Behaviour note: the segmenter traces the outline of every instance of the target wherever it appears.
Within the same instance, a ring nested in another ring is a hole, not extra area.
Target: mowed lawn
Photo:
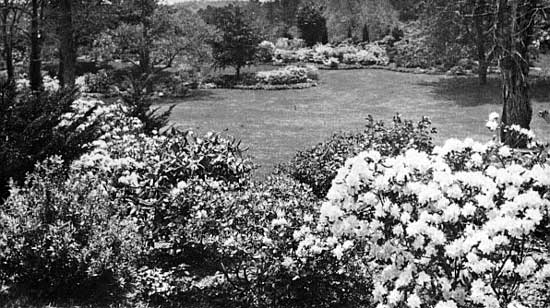
[[[397,112],[407,119],[418,120],[424,115],[429,116],[438,131],[436,142],[441,144],[445,139],[470,137],[482,141],[491,140],[492,134],[485,127],[488,114],[493,111],[501,112],[500,97],[500,88],[496,75],[487,86],[479,86],[476,78],[408,74],[382,70],[340,70],[336,71],[320,71],[321,81],[318,87],[300,90],[270,91],[232,90],[221,89],[197,91],[192,98],[174,101],[177,105],[173,111],[171,121],[179,126],[199,132],[220,131],[241,140],[256,163],[261,164],[258,174],[267,174],[276,164],[288,161],[296,151],[305,149],[325,139],[335,132],[357,130],[364,126],[364,118],[370,114],[389,123]],[[550,83],[543,82],[532,88],[534,113],[532,127],[537,135],[545,140],[550,140],[550,126],[535,114],[541,109],[550,109]]]

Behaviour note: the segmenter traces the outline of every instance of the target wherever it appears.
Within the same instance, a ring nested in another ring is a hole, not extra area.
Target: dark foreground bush
[[[301,254],[300,242],[313,229],[317,222],[319,203],[308,187],[286,176],[276,175],[260,183],[253,183],[245,190],[222,193],[195,211],[194,217],[200,217],[194,224],[190,224],[189,234],[202,235],[204,244],[216,248],[219,255],[219,268],[223,275],[222,283],[205,291],[204,296],[219,297],[221,290],[225,290],[223,295],[232,299],[232,305],[246,307],[341,307],[347,304],[358,305],[367,303],[369,298],[365,295],[370,283],[351,262],[342,267],[346,260],[339,260],[327,252],[313,258]]]
[[[52,155],[59,155],[68,160],[72,160],[84,152],[83,145],[97,138],[94,122],[83,130],[76,130],[77,127],[88,119],[94,110],[84,114],[82,118],[68,126],[60,126],[62,115],[72,111],[72,104],[77,96],[77,92],[73,90],[62,90],[58,92],[24,93],[17,95],[10,93],[7,88],[0,86],[0,202],[7,194],[7,184],[10,178],[20,183],[24,178],[25,173],[31,171],[35,163],[39,162]]]
[[[15,287],[26,287],[27,292],[50,298],[59,296],[70,299],[80,296],[95,296],[98,287],[108,294],[124,291],[145,292],[151,276],[172,272],[194,262],[188,248],[201,241],[202,235],[196,238],[186,232],[196,220],[194,209],[214,200],[212,194],[205,193],[206,189],[224,191],[237,189],[246,182],[251,168],[249,161],[242,157],[238,143],[213,134],[199,137],[190,132],[173,131],[170,135],[123,134],[94,142],[95,149],[85,154],[66,168],[60,160],[49,162],[30,175],[25,185],[21,187],[13,186],[10,197],[0,209],[0,276],[2,283]],[[180,190],[190,193],[179,195]]]
[[[15,289],[24,289],[27,295],[31,294],[41,297],[86,298],[92,296],[109,296],[130,286],[142,245],[138,227],[130,217],[122,217],[119,211],[120,207],[117,200],[110,199],[103,180],[95,175],[76,172],[67,173],[62,160],[53,158],[37,166],[35,172],[31,173],[24,185],[20,188],[13,186],[10,196],[0,208],[0,278]]]
[[[300,182],[309,185],[317,197],[322,198],[326,195],[339,168],[343,166],[346,160],[367,149],[374,149],[387,156],[395,156],[410,148],[426,151],[430,151],[433,147],[432,136],[435,132],[428,118],[424,118],[416,123],[403,119],[398,115],[393,118],[392,126],[387,126],[381,121],[375,122],[371,116],[367,117],[366,129],[357,133],[344,133],[334,134],[330,139],[307,150],[298,152],[291,162],[279,168]]]

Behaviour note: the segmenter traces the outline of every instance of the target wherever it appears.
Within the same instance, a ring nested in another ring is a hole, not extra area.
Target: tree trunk
[[[148,18],[151,18],[152,12],[147,7],[143,7],[142,10],[141,20],[142,24],[142,34],[144,43],[141,47],[140,54],[140,68],[143,80],[147,81],[145,85],[147,93],[151,93],[153,90],[153,85],[151,80],[152,68],[151,58],[150,41],[150,33],[151,23]]]
[[[10,87],[14,85],[15,78],[14,74],[13,53],[13,35],[8,30],[8,24],[10,13],[10,9],[8,8],[9,2],[6,0],[4,2],[4,7],[2,11],[2,31],[4,52],[3,53],[6,66],[7,74],[7,78],[6,82]]]
[[[35,91],[39,91],[42,87],[41,64],[41,42],[42,38],[40,37],[39,28],[39,0],[32,0],[30,33],[30,54],[29,75],[31,90]]]
[[[65,87],[74,87],[76,76],[76,47],[74,33],[74,27],[72,17],[73,17],[71,0],[60,0],[60,7],[61,14],[60,23],[60,36],[59,57],[60,55],[59,64],[59,76],[61,85]]]
[[[488,66],[486,52],[484,28],[483,17],[484,11],[486,4],[485,0],[478,0],[476,4],[474,15],[474,21],[476,40],[477,56],[479,64],[478,70],[479,82],[482,86],[483,85],[487,84],[487,74]]]
[[[528,73],[528,65],[521,62],[525,61],[519,56],[511,56],[501,60],[500,66],[502,77],[502,95],[503,103],[502,120],[503,126],[519,125],[522,128],[530,129],[530,124],[532,117],[532,107],[530,101],[528,92],[529,88],[526,78]],[[504,126],[501,135],[501,141],[512,147],[525,147],[526,143],[511,139]]]
[[[535,13],[536,0],[509,0],[506,7],[502,6],[500,8],[509,10],[507,14],[501,14],[501,30],[500,28],[502,54],[499,60],[499,65],[501,70],[502,82],[502,93],[503,105],[502,120],[501,141],[512,147],[525,147],[527,144],[525,138],[521,140],[515,140],[507,130],[511,125],[519,125],[521,128],[530,129],[530,124],[532,117],[532,107],[529,98],[528,74],[529,72],[529,52],[528,48],[533,34],[532,19]],[[509,15],[509,23],[504,20],[505,15]]]

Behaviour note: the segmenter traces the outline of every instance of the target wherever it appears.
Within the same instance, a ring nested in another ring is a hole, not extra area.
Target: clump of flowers
[[[44,75],[46,76],[43,76],[43,86],[45,91],[50,92],[55,92],[59,90],[60,89],[60,85],[59,81],[56,77],[52,77],[48,75]],[[21,92],[26,91],[30,89],[30,81],[27,77],[23,77],[21,78],[20,78],[15,81],[16,85],[16,88],[17,92]]]
[[[501,138],[501,133],[505,133],[505,140],[503,140],[504,143],[512,146],[513,147],[523,147],[532,148],[537,146],[537,142],[535,140],[535,136],[534,132],[528,129],[522,127],[516,124],[514,125],[505,126],[500,120],[500,116],[497,112],[492,112],[489,116],[486,126],[490,130],[496,132],[495,138]]]
[[[285,68],[276,70],[268,71],[261,71],[256,73],[256,79],[258,83],[268,85],[288,85],[293,84],[306,83],[312,81],[309,77],[314,75],[315,68],[309,67],[287,66]]]
[[[129,109],[125,104],[120,101],[109,103],[94,98],[80,97],[72,103],[71,107],[72,111],[62,115],[58,127],[69,127],[75,123],[81,122],[76,128],[77,131],[83,131],[92,126],[98,124],[99,131],[97,132],[99,136],[98,140],[109,140],[116,136],[115,138],[119,138],[124,134],[134,133],[138,132],[142,129],[143,125],[139,119],[128,116]]]
[[[276,47],[275,46],[272,42],[268,41],[263,41],[258,45],[258,49],[256,53],[256,56],[260,62],[268,62],[272,61],[274,56]]]
[[[292,49],[276,47],[274,56],[276,61],[282,63],[305,62],[322,64],[330,68],[337,68],[339,63],[343,63],[351,65],[389,65],[389,58],[386,53],[385,49],[376,44],[369,44],[361,46],[357,45],[342,44],[337,46],[333,46],[329,44],[318,44],[310,48],[306,48]]]
[[[482,144],[469,139],[463,141],[452,139],[430,153],[411,149],[396,157],[385,157],[375,150],[363,152],[347,161],[339,171],[320,211],[320,221],[316,230],[324,230],[331,235],[303,242],[303,255],[314,255],[322,251],[328,251],[338,258],[350,257],[359,258],[373,275],[374,287],[372,294],[378,308],[401,307],[419,308],[424,307],[482,307],[486,308],[521,307],[526,304],[519,294],[528,281],[548,282],[550,278],[550,262],[544,244],[536,234],[547,226],[550,206],[550,163],[538,154],[525,154],[494,143]]]

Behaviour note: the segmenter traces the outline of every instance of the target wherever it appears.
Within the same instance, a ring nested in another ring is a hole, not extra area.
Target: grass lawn
[[[456,77],[408,74],[382,70],[341,70],[337,71],[320,71],[321,81],[318,87],[300,90],[268,91],[233,90],[219,89],[198,91],[193,97],[176,101],[177,105],[173,111],[171,120],[180,126],[200,132],[211,131],[222,131],[242,140],[243,145],[249,148],[248,152],[261,166],[258,174],[266,174],[277,164],[289,160],[297,150],[304,149],[321,141],[337,131],[360,129],[364,124],[364,118],[369,114],[380,120],[390,121],[393,115],[400,113],[407,119],[418,120],[424,115],[429,116],[438,130],[437,143],[451,137],[462,138],[471,137],[477,140],[490,140],[492,135],[484,126],[489,113],[493,111],[501,112],[499,83],[496,76],[485,86],[479,86],[476,77]],[[550,83],[539,83],[533,90],[533,109],[535,114],[542,109],[550,109]],[[534,114],[531,127],[541,139],[550,140],[550,126]]]

